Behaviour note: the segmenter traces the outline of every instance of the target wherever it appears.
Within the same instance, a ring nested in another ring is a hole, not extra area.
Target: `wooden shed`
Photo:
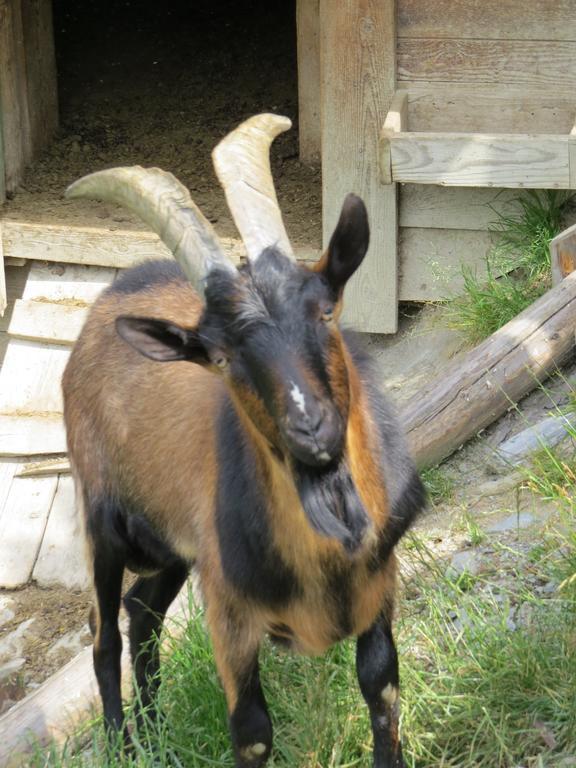
[[[268,8],[269,31],[259,36],[287,41],[298,55],[285,54],[297,75],[300,158],[305,165],[321,163],[322,226],[324,242],[334,226],[344,194],[353,190],[364,197],[369,209],[373,237],[367,262],[348,290],[348,320],[363,331],[395,332],[398,301],[436,300],[458,285],[462,264],[481,267],[490,242],[489,227],[498,209],[508,206],[521,188],[576,188],[576,7],[571,0],[299,0],[279,4],[277,25]],[[15,192],[25,170],[51,140],[57,125],[57,89],[51,0],[0,0],[0,107],[3,147],[0,151],[0,196]],[[157,255],[161,247],[152,235],[126,226],[112,229],[104,217],[86,233],[77,219],[71,227],[44,216],[42,222],[15,217],[9,201],[0,218],[4,256],[72,261],[118,267],[142,256]],[[277,64],[267,60],[265,50],[259,62],[269,81],[277,75]],[[280,105],[256,100],[253,106],[274,111]],[[313,259],[319,249],[313,248],[302,256]],[[218,80],[217,88],[227,88],[226,80]],[[112,0],[100,3],[110,12]],[[183,71],[194,63],[182,60]]]

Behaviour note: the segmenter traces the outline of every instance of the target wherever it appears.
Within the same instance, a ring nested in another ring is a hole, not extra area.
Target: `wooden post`
[[[397,207],[396,184],[382,186],[379,176],[379,136],[395,90],[396,78],[396,45],[395,0],[320,0],[321,55],[323,230],[325,246],[337,222],[342,203],[347,193],[354,192],[363,198],[368,208],[371,231],[370,249],[364,263],[346,289],[345,321],[361,331],[391,333],[397,330],[398,275],[397,270]]]
[[[550,241],[549,247],[550,251],[552,278],[553,285],[557,284],[576,269],[576,224],[560,233]]]
[[[1,232],[1,221],[0,224],[0,317],[2,317],[7,306],[7,296],[5,276],[3,252]],[[0,164],[0,171],[1,169],[1,162]]]
[[[58,123],[57,77],[54,44],[51,0],[22,0],[22,16],[24,36],[27,77],[27,96],[31,127],[31,140],[32,152],[36,155],[46,147],[55,134]]]
[[[300,161],[309,165],[319,164],[321,155],[320,70],[320,31],[319,0],[297,0],[297,46],[298,68],[299,124],[299,135]]]
[[[27,95],[27,85],[24,38],[23,34],[21,0],[0,0],[0,111],[2,122],[6,192],[13,192],[21,179],[25,167],[31,157],[31,134]]]
[[[0,205],[5,201],[6,197],[5,174],[4,154],[3,131],[2,106],[2,100],[0,94]],[[0,26],[2,23],[2,15],[0,10]],[[2,40],[2,32],[0,28],[0,44]]]

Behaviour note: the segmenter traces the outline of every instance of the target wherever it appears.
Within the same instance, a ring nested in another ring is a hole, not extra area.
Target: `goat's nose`
[[[321,402],[317,400],[309,403],[307,408],[292,408],[287,411],[285,433],[292,451],[297,457],[306,462],[319,465],[328,463],[336,456],[340,449],[342,437],[339,420],[334,413]]]

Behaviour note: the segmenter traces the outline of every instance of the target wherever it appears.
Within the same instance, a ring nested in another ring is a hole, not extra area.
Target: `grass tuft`
[[[556,190],[527,190],[514,201],[520,210],[516,215],[495,214],[499,217],[492,227],[496,237],[496,243],[486,258],[486,277],[481,278],[471,269],[462,267],[464,285],[462,293],[448,301],[446,306],[445,321],[449,327],[459,331],[472,343],[477,343],[493,333],[512,319],[547,291],[551,285],[549,241],[562,230],[562,221],[575,199],[574,193]]]

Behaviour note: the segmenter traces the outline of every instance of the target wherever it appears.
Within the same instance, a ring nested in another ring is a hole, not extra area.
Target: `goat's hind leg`
[[[122,548],[112,544],[100,533],[91,537],[96,602],[90,623],[94,638],[93,653],[94,668],[103,705],[105,725],[113,731],[121,731],[124,721],[121,696],[121,661],[122,641],[118,624],[118,618],[121,599],[122,581],[125,564],[124,552]]]
[[[129,633],[131,654],[136,684],[139,694],[137,717],[140,723],[144,711],[152,701],[159,685],[159,671],[160,663],[158,642],[166,612],[186,580],[190,568],[184,561],[178,560],[152,577],[139,577],[124,598],[124,605],[130,617],[130,626]],[[155,713],[151,708],[148,714],[153,717]]]

